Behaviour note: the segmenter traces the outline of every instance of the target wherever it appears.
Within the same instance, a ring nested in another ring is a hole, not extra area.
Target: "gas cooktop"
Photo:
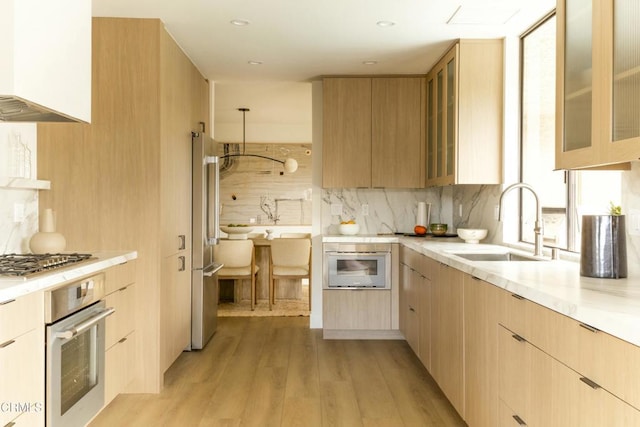
[[[10,254],[0,255],[0,276],[19,277],[26,277],[32,274],[49,271],[87,260],[91,258],[91,254],[68,253],[62,254]]]

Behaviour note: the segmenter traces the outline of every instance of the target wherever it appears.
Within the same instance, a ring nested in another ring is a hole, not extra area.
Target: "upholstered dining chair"
[[[309,239],[311,237],[310,233],[287,232],[283,232],[280,236],[282,238],[305,238]]]
[[[272,305],[275,304],[275,284],[280,279],[300,279],[307,278],[309,282],[309,309],[311,309],[311,241],[309,238],[276,238],[271,241],[270,248],[269,279],[269,309],[272,310]]]
[[[218,279],[233,279],[235,288],[237,280],[246,279],[251,279],[251,290],[250,294],[251,302],[251,310],[255,310],[256,298],[256,278],[259,268],[255,262],[255,257],[254,244],[252,240],[220,240],[219,244],[214,247],[214,258],[216,262],[224,264],[223,268],[218,273]]]

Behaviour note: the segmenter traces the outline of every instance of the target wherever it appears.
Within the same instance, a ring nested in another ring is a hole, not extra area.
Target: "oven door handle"
[[[112,314],[116,311],[115,308],[109,307],[111,308],[106,308],[90,318],[73,326],[65,331],[57,332],[53,335],[57,339],[70,339],[90,328],[108,316]]]

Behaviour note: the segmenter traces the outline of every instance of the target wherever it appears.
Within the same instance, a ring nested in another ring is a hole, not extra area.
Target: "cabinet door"
[[[44,326],[42,325],[38,328],[0,344],[0,402],[2,402],[2,410],[0,410],[0,425],[4,425],[20,415],[20,424],[16,420],[16,425],[28,425],[33,426],[44,425],[44,403],[45,395],[44,391],[45,365],[44,342]]]
[[[465,406],[465,421],[471,426],[496,426],[497,420],[498,388],[497,384],[498,374],[497,368],[498,358],[498,338],[497,333],[499,289],[495,286],[465,274],[464,279],[464,316]]]
[[[323,328],[330,330],[389,330],[391,326],[391,291],[387,290],[323,290]]]
[[[372,158],[371,143],[372,130],[371,113],[372,103],[371,78],[325,78],[323,82],[323,167],[323,188],[371,187],[371,162]]]
[[[120,393],[126,392],[127,386],[132,382],[134,371],[133,367],[135,351],[135,332],[133,332],[122,338],[114,345],[106,351],[105,358],[105,407]]]
[[[188,268],[189,262],[186,253],[182,252],[172,256],[168,257],[163,260],[161,291],[161,320],[162,324],[161,333],[161,367],[163,372],[171,366],[184,349],[190,345],[191,337],[191,276]]]
[[[604,83],[602,100],[603,105],[599,112],[599,120],[603,125],[603,139],[607,162],[624,162],[638,159],[640,155],[640,55],[637,49],[637,41],[640,37],[640,27],[637,22],[640,11],[638,2],[633,0],[609,0],[598,3],[600,20],[594,30],[602,39],[602,54],[604,69]]]
[[[416,296],[418,303],[418,334],[419,350],[418,355],[424,366],[430,371],[431,367],[431,298],[432,300],[431,280],[427,277],[418,273],[419,279],[417,286]],[[422,256],[423,262],[432,263],[427,257]]]
[[[464,418],[464,398],[463,327],[463,273],[444,264],[440,264],[435,281],[432,281],[432,312],[431,357],[432,375],[442,390],[459,414]]]
[[[419,325],[420,302],[418,298],[418,293],[421,283],[421,275],[414,270],[410,270],[409,277],[409,289],[407,303],[407,316],[405,337],[410,346],[418,357],[420,356]]]
[[[372,166],[371,170],[373,187],[399,188],[419,188],[424,186],[424,155],[423,132],[424,115],[423,104],[423,90],[424,86],[422,78],[397,77],[399,78],[372,78]]]
[[[558,56],[556,66],[557,79],[556,84],[557,99],[556,112],[556,168],[563,169],[598,163],[598,152],[591,140],[599,135],[594,127],[593,113],[594,83],[599,81],[600,68],[594,68],[593,56],[595,47],[600,45],[593,43],[593,25],[597,4],[589,0],[562,0],[557,2],[557,30],[556,35]]]

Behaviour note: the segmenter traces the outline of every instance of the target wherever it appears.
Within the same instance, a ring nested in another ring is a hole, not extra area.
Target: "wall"
[[[246,143],[246,153],[262,155],[282,160],[288,157],[294,158],[298,163],[298,170],[293,173],[284,172],[282,164],[265,159],[252,157],[231,157],[221,161],[220,200],[220,223],[224,225],[232,223],[268,225],[275,224],[274,219],[278,218],[277,225],[311,225],[311,144],[260,144]],[[224,154],[223,148],[224,144],[218,144],[219,155]],[[230,165],[228,169],[223,165]],[[263,200],[267,206],[262,205]]]
[[[24,253],[29,251],[28,244],[30,237],[38,231],[38,191],[26,189],[11,189],[0,187],[0,253],[4,254],[13,253]],[[0,182],[19,174],[22,178],[35,179],[37,167],[36,144],[37,131],[35,124],[0,124]],[[18,167],[18,163],[26,164],[26,162],[19,162],[13,153],[15,143],[22,143],[30,152],[30,173],[22,166]],[[14,222],[14,208],[15,204],[24,205],[24,220],[20,222]]]

